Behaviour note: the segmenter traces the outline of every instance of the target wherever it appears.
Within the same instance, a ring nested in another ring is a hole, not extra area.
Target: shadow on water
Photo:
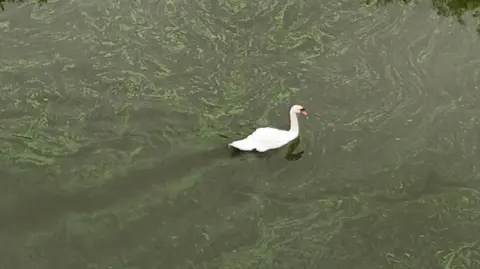
[[[46,225],[63,214],[69,212],[93,212],[148,190],[154,186],[164,185],[188,175],[202,167],[206,167],[217,161],[228,158],[235,158],[251,156],[260,159],[268,159],[282,152],[281,148],[262,153],[254,152],[242,152],[238,150],[226,147],[216,148],[170,158],[149,169],[137,170],[111,180],[103,186],[97,187],[74,193],[60,193],[49,190],[37,190],[33,193],[24,194],[22,200],[16,204],[0,210],[0,231],[21,233],[33,230]],[[289,161],[295,161],[300,159],[304,152],[294,152],[300,143],[300,139],[296,139],[289,146],[284,158]]]

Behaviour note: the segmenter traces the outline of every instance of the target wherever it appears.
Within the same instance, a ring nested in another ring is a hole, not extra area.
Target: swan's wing
[[[255,145],[257,145],[257,151],[265,151],[269,149],[272,149],[280,147],[288,143],[292,139],[291,134],[287,131],[281,130],[274,128],[267,127],[263,128],[259,128],[250,135],[247,139],[254,141]]]
[[[271,137],[276,137],[273,135],[274,131],[269,129],[274,129],[272,128],[258,128],[253,132],[245,138],[240,140],[234,141],[228,145],[244,151],[250,151],[255,150],[260,151],[264,151],[268,150],[271,145],[266,138]]]

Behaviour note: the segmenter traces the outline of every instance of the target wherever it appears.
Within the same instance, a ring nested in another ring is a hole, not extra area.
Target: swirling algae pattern
[[[44,269],[63,268],[368,268],[479,268],[480,250],[475,235],[480,229],[479,154],[480,50],[475,29],[466,16],[464,25],[434,12],[424,2],[380,7],[355,1],[231,0],[166,1],[72,0],[50,1],[41,7],[27,3],[0,14],[1,47],[0,86],[1,137],[0,144],[0,268]],[[248,133],[256,126],[286,124],[285,112],[292,103],[304,104],[311,116],[301,120],[301,159],[294,162],[284,159],[281,150],[265,156],[247,154],[232,158],[225,144]]]

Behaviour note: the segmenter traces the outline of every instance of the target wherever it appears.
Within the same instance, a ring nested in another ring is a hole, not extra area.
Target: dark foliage
[[[26,1],[24,0],[0,0],[0,8],[2,11],[5,10],[4,4],[7,3],[21,3]],[[46,0],[38,0],[39,5],[40,4],[45,3],[48,1]]]
[[[476,0],[430,0],[433,7],[438,14],[444,16],[451,16],[457,18],[461,23],[461,17],[467,12],[474,12],[471,14],[475,17],[480,17],[480,1]],[[398,2],[404,3],[406,4],[414,2],[423,1],[421,0],[364,0],[368,4],[384,4],[382,5]]]

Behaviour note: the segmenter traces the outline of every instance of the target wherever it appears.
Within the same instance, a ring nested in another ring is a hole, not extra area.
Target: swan
[[[235,141],[227,145],[236,148],[242,151],[251,151],[255,150],[259,152],[264,152],[268,150],[279,148],[285,145],[299,136],[299,128],[297,114],[307,115],[306,110],[302,106],[298,105],[293,105],[291,108],[289,113],[290,117],[290,130],[282,130],[270,127],[259,128],[257,129],[247,137],[244,139]]]

